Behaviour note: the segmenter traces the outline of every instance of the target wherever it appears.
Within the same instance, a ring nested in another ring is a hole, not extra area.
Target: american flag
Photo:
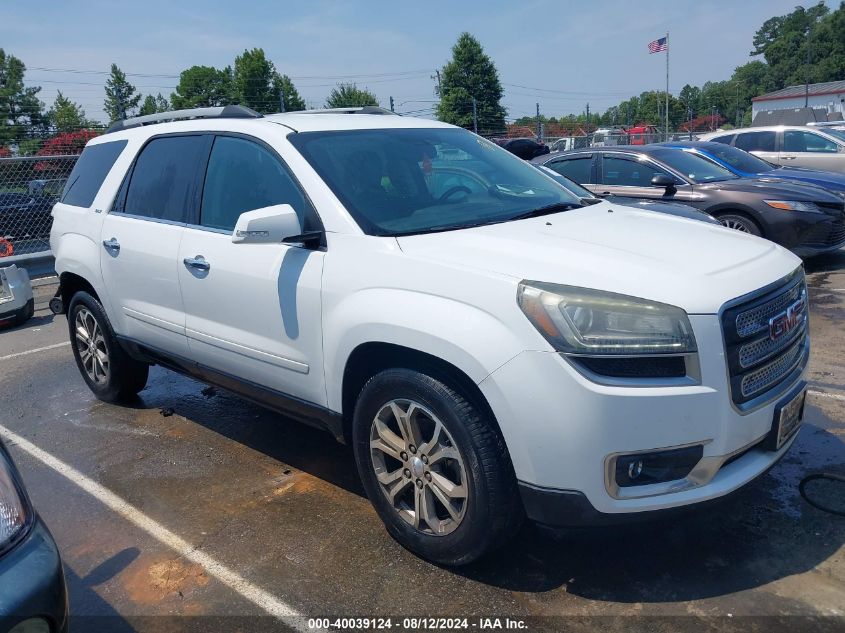
[[[648,48],[650,53],[656,53],[668,50],[667,38],[663,37],[653,41],[648,44]]]

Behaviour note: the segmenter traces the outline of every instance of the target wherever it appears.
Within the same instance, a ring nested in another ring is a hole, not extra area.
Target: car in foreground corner
[[[699,155],[720,165],[740,177],[774,179],[816,185],[841,194],[845,197],[845,174],[841,173],[773,164],[753,154],[732,146],[712,141],[676,141],[657,144],[662,146],[687,150]]]
[[[0,439],[0,630],[10,633],[61,633],[67,630],[68,601],[63,568],[58,550],[51,534],[33,508],[19,474],[6,448]]]
[[[680,202],[704,211],[715,217],[725,226],[742,232],[764,237],[789,249],[799,256],[807,257],[839,249],[845,244],[845,201],[839,196],[821,187],[770,179],[740,178],[727,169],[688,150],[653,144],[640,147],[622,146],[566,152],[543,157],[542,164],[574,180],[600,197],[612,195],[663,201]]]

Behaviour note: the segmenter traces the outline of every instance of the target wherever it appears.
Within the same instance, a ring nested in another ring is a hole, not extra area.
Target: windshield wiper
[[[569,210],[576,208],[581,208],[585,205],[579,203],[571,202],[569,203],[556,203],[537,208],[527,212],[509,218],[509,221],[524,219],[542,216]]]

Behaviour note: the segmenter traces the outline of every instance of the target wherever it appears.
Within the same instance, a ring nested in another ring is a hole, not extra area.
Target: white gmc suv
[[[97,397],[110,402],[133,397],[145,387],[149,365],[158,364],[237,393],[351,442],[367,494],[394,539],[423,557],[446,564],[466,564],[510,537],[524,516],[548,526],[591,525],[648,516],[724,496],[769,469],[790,447],[801,422],[809,347],[806,288],[800,259],[769,241],[704,223],[605,202],[586,207],[547,175],[477,135],[443,123],[399,116],[372,108],[262,116],[240,106],[160,114],[123,121],[87,144],[55,209],[51,242],[61,283],[54,309],[67,314],[73,352],[83,378]]]

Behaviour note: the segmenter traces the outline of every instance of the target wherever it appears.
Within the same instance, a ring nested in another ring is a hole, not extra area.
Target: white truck
[[[474,133],[439,122],[399,116],[374,108],[259,115],[241,106],[157,114],[120,122],[86,146],[53,213],[51,244],[61,282],[55,309],[67,313],[72,349],[83,378],[97,397],[110,402],[136,396],[146,385],[149,365],[158,364],[243,395],[298,420],[324,428],[352,447],[367,494],[393,538],[425,558],[445,564],[465,564],[507,540],[525,517],[548,526],[590,525],[654,516],[724,496],[765,472],[789,450],[801,422],[809,348],[806,289],[801,260],[772,242],[713,225],[607,202],[586,206],[542,172]]]

